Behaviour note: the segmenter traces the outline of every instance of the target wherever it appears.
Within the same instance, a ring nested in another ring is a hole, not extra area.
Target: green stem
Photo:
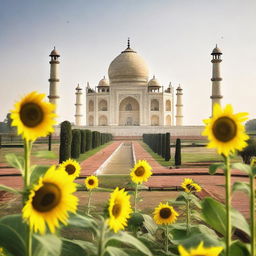
[[[31,149],[32,143],[26,139],[24,141],[24,187],[25,193],[28,189],[30,184],[30,159]],[[27,228],[26,247],[26,256],[32,256],[32,231],[28,224]],[[26,198],[26,192],[23,198],[23,202],[25,205]]]
[[[102,227],[99,239],[98,254],[98,256],[103,256],[104,254],[104,243],[105,233],[107,225],[106,221],[104,221]]]
[[[27,252],[26,256],[32,256],[32,231],[28,225],[27,228],[28,226],[27,235],[26,245],[27,247]]]
[[[255,221],[256,217],[255,212],[255,180],[253,175],[250,175],[250,209],[251,227],[251,254],[252,256],[256,256],[256,250],[255,246],[256,242]]]
[[[87,209],[87,213],[89,216],[90,212],[90,208],[91,200],[92,190],[90,190],[89,195],[88,204]]]
[[[137,202],[138,188],[138,184],[136,184],[135,188],[134,201],[134,211],[136,214],[137,208]]]
[[[230,212],[231,206],[231,179],[230,164],[230,160],[228,155],[226,158],[225,156],[226,172],[225,178],[226,180],[226,256],[230,256],[231,237],[232,226],[231,225],[231,210]]]
[[[24,143],[24,162],[25,160],[24,166],[25,164],[24,169],[25,169],[24,172],[24,185],[25,189],[27,189],[30,183],[30,157],[31,147],[31,143],[27,140],[25,138]]]
[[[166,236],[165,250],[168,255],[168,225],[166,225],[166,234],[165,238]]]
[[[186,219],[187,229],[187,233],[189,233],[190,229],[190,200],[189,195],[191,194],[188,194],[188,197],[186,201]]]

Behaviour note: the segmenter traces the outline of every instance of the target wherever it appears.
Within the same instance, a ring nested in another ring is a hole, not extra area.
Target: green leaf
[[[251,256],[251,255],[248,249],[249,246],[248,246],[240,241],[238,240],[236,241],[234,241],[231,245],[230,251],[230,255],[241,256]]]
[[[67,226],[64,228],[75,227],[80,228],[91,229],[95,231],[97,227],[97,225],[93,218],[87,217],[89,216],[84,216],[77,214],[71,214],[68,221],[68,226]]]
[[[46,172],[49,168],[49,166],[38,166],[34,167],[33,171],[30,177],[30,183],[32,184],[37,183],[38,179],[46,173]]]
[[[241,182],[237,181],[236,183],[235,181],[232,187],[232,192],[241,191],[247,194],[248,195],[250,195],[250,188],[249,184],[245,182]]]
[[[144,221],[143,215],[141,213],[135,212],[136,213],[132,213],[131,216],[128,221],[128,226],[130,225],[138,227],[142,225]]]
[[[69,255],[76,256],[84,256],[88,255],[81,247],[76,244],[71,242],[72,241],[63,241],[62,249],[61,254],[61,256],[71,256]]]
[[[52,159],[57,159],[57,154],[56,156],[55,152],[51,151],[37,151],[34,155],[39,158]]]
[[[24,174],[24,157],[22,156],[17,156],[16,154],[12,153],[8,154],[6,154],[5,157],[6,161],[10,164],[9,165],[21,171],[22,177]]]
[[[113,240],[119,241],[125,244],[127,244],[134,247],[143,253],[148,256],[152,256],[152,254],[146,246],[140,241],[136,238],[132,236],[126,232],[119,232],[121,233],[112,236],[107,240],[106,244],[110,242]]]
[[[213,163],[215,164],[211,164],[209,167],[209,172],[212,176],[213,175],[216,173],[217,169],[222,169],[222,171],[225,167],[226,166],[222,163]]]
[[[250,227],[245,218],[239,211],[233,208],[231,208],[231,220],[234,227],[238,229],[243,231],[244,232],[249,236],[250,236]]]
[[[19,191],[15,189],[8,186],[2,185],[0,183],[0,192],[1,190],[9,192],[16,194],[22,194],[22,191]]]
[[[252,175],[255,176],[256,176],[256,166],[253,166],[252,169]]]
[[[211,198],[205,198],[202,202],[202,213],[204,218],[207,223],[208,224],[217,231],[222,234],[225,235],[226,227],[226,210],[224,205],[217,201]],[[250,230],[249,226],[244,217],[240,212],[233,208],[231,208],[231,218],[232,224],[234,227],[243,231],[247,234],[250,235]]]
[[[232,170],[233,169],[237,169],[245,172],[246,174],[251,175],[252,175],[252,170],[251,166],[246,164],[240,163],[235,163],[231,165]]]
[[[13,228],[7,225],[0,223],[0,247],[3,247],[11,253],[16,256],[25,256],[25,244],[20,234]]]
[[[61,256],[68,256],[72,255],[73,256],[78,256],[82,255],[84,256],[89,255],[87,256],[95,255],[97,254],[97,250],[96,246],[92,243],[87,241],[76,240],[72,240],[64,238],[62,238],[63,245],[62,250]]]
[[[60,255],[61,251],[62,244],[61,240],[57,236],[49,234],[47,234],[43,236],[37,235],[33,235],[33,236],[37,241],[39,243],[34,243],[33,248],[33,255],[40,256],[56,256]]]
[[[195,247],[195,245],[198,245],[202,240],[207,247],[219,245],[219,238],[215,232],[211,229],[204,225],[200,224],[196,225],[192,226],[189,233],[187,233],[186,227],[182,226],[176,226],[176,228],[171,228],[170,232],[172,236],[171,242],[176,245],[182,244],[183,245],[188,248]]]
[[[226,214],[224,206],[220,203],[212,198],[205,198],[202,202],[202,214],[207,224],[208,224],[217,231],[223,235],[225,235],[226,227],[226,222],[225,218]]]
[[[142,215],[144,219],[144,225],[148,232],[152,234],[156,234],[155,233],[158,228],[158,226],[154,221],[151,216],[144,214],[142,214]]]
[[[104,250],[109,253],[110,256],[130,256],[122,250],[116,247],[109,246]]]

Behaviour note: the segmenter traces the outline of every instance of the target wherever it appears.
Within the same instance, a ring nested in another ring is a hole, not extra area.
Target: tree
[[[175,166],[177,166],[181,165],[181,141],[178,137],[178,139],[176,139],[176,143],[175,158]]]
[[[246,131],[256,131],[256,119],[253,119],[249,120],[245,123]]]
[[[243,150],[238,152],[238,156],[239,154],[242,158],[244,163],[246,164],[250,164],[252,156],[256,156],[256,141],[252,139],[250,139],[246,142],[248,143],[247,148],[246,146]]]

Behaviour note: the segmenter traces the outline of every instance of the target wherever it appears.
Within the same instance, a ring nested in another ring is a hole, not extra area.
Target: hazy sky
[[[216,43],[223,52],[223,62],[221,63],[223,104],[231,103],[234,107],[236,112],[244,111],[249,112],[251,118],[255,118],[256,99],[256,1],[252,0],[121,0],[87,0],[29,0],[0,0],[0,120],[4,119],[9,110],[13,108],[14,102],[30,91],[35,90],[48,95],[49,85],[49,54],[55,45],[60,54],[60,120],[66,120],[74,121],[75,105],[75,88],[79,82],[84,88],[88,80],[92,86],[97,86],[98,82],[107,72],[110,62],[126,48],[127,37],[131,37],[131,47],[139,53],[148,64],[151,77],[154,73],[163,86],[167,86],[170,80],[175,87],[180,83],[184,91],[184,124],[202,124],[202,119],[208,118],[211,112],[211,103],[210,99],[211,89],[211,73],[212,67],[210,54]]]

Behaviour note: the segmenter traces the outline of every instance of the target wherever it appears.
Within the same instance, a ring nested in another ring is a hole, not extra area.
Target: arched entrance
[[[129,96],[121,101],[119,107],[119,125],[122,126],[134,126],[139,125],[139,104],[137,100]]]

